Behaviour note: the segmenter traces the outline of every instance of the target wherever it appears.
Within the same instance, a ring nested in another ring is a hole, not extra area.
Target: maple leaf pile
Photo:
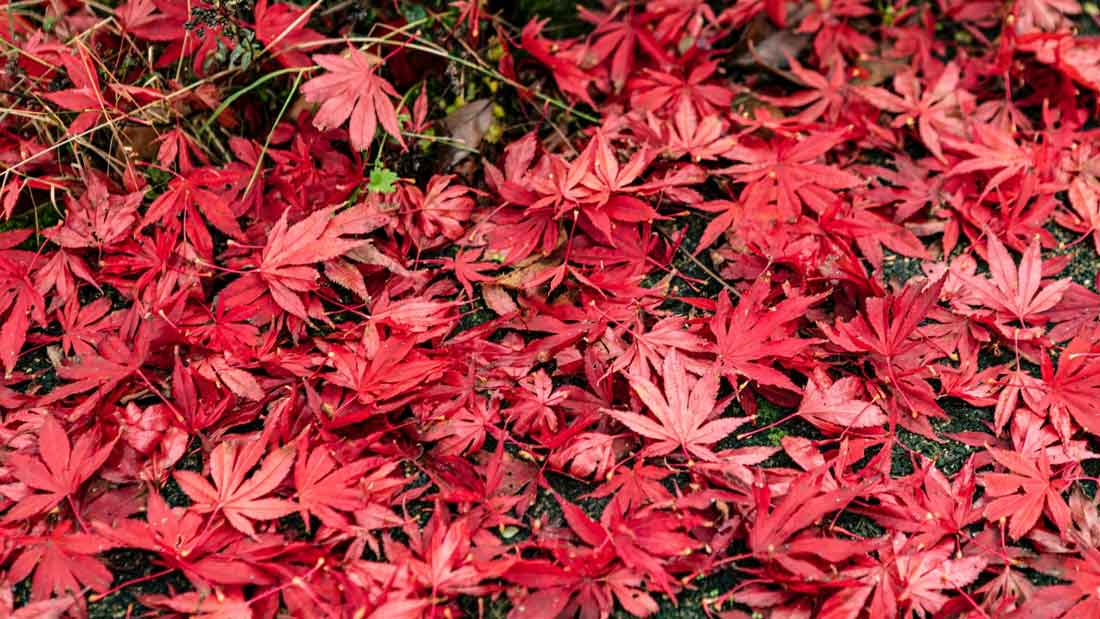
[[[588,2],[565,24],[484,0],[414,3],[130,0],[0,2],[0,178],[0,617],[166,616],[219,618],[530,619],[689,616],[729,619],[1072,619],[1100,617],[1100,303],[1094,266],[1100,263],[1100,42],[1097,4],[1075,0],[647,0]]]

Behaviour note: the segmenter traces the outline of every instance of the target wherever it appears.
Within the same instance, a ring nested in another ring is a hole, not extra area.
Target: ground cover
[[[1100,63],[1097,4],[1072,0],[963,1],[775,0],[556,3],[189,0],[4,2],[0,104],[0,617],[418,618],[719,617],[723,619],[1066,618],[1100,616],[1100,508],[1096,494],[1100,424],[1100,145],[1096,132]]]

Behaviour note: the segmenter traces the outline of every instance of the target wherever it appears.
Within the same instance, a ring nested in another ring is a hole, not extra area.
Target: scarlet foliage
[[[163,617],[404,619],[497,616],[543,619],[650,617],[678,603],[724,619],[1080,618],[1100,614],[1100,503],[1094,469],[1100,437],[1100,175],[1095,116],[1100,106],[1096,4],[1067,0],[606,1],[580,8],[571,30],[539,17],[513,27],[485,1],[374,4],[141,0],[107,3],[2,1],[5,63],[0,71],[0,368],[0,617],[99,617],[108,601]]]

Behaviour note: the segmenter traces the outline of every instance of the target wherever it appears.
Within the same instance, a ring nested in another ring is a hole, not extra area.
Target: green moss
[[[1095,479],[1100,479],[1100,460],[1094,459],[1090,459],[1080,463],[1085,475]],[[1096,482],[1090,480],[1078,482],[1087,497],[1094,498],[1097,491],[1097,486]],[[1100,441],[1091,437],[1089,439],[1089,448],[1094,451],[1100,451]]]
[[[13,586],[13,591],[14,607],[19,608],[29,603],[31,594],[31,579],[27,578],[17,583]]]
[[[88,619],[112,619],[128,616],[139,616],[149,610],[138,601],[141,596],[186,591],[191,589],[190,583],[177,571],[128,586],[102,599],[90,598],[88,606]],[[161,572],[164,568],[157,564],[157,557],[154,553],[130,549],[117,549],[104,552],[101,558],[114,575],[115,585]]]
[[[814,426],[800,417],[792,416],[793,410],[780,407],[762,398],[757,397],[756,402],[757,409],[755,420],[739,428],[738,432],[720,441],[716,446],[717,450],[753,446],[764,446],[779,447],[783,438],[787,436],[797,436],[817,440],[824,437]],[[785,452],[780,451],[760,465],[766,467],[789,467],[798,468]],[[737,416],[745,415],[739,406],[733,405]],[[774,427],[765,429],[775,423]],[[776,423],[785,418],[782,423]]]
[[[191,500],[182,490],[174,478],[170,476],[160,490],[162,497],[169,506],[176,507],[187,507],[191,505]],[[203,454],[200,441],[195,438],[191,443],[187,452],[175,466],[175,470],[183,470],[197,472],[202,472]]]
[[[497,318],[497,314],[488,308],[484,301],[481,291],[481,286],[477,285],[473,298],[467,300],[461,307],[461,315],[455,333],[459,333],[478,326]]]
[[[923,272],[921,266],[923,262],[919,259],[909,257],[894,253],[888,250],[884,250],[883,273],[886,282],[897,285],[902,285],[914,277],[922,276]]]
[[[1070,584],[1070,581],[1061,579],[1051,575],[1031,569],[1024,568],[1020,570],[1033,585],[1041,587],[1042,586],[1061,585]]]
[[[523,25],[534,19],[549,19],[545,33],[549,36],[559,38],[578,35],[588,31],[592,28],[578,19],[577,3],[559,0],[517,0],[513,1],[499,0],[490,0],[490,10],[498,11],[505,20],[513,24]]]
[[[939,441],[907,431],[902,428],[898,428],[898,439],[902,446],[894,445],[892,474],[898,476],[910,474],[913,470],[910,454],[905,449],[914,451],[934,461],[938,468],[949,475],[957,472],[977,449],[947,437],[951,434],[959,432],[988,432],[987,422],[992,422],[992,410],[973,407],[954,399],[946,399],[940,403],[949,416],[947,420],[934,419],[930,421]]]
[[[61,384],[55,369],[48,356],[45,346],[23,352],[19,357],[16,366],[16,370],[30,377],[28,382],[15,385],[16,389],[31,391],[41,395],[47,394]]]
[[[1051,224],[1047,226],[1047,230],[1051,232],[1059,242],[1059,246],[1054,250],[1048,252],[1046,257],[1071,255],[1070,262],[1058,277],[1068,277],[1077,283],[1095,292],[1096,275],[1100,270],[1100,259],[1097,255],[1092,237],[1081,240],[1079,234]]]
[[[506,619],[512,607],[510,601],[503,595],[492,597],[459,596],[458,604],[467,617],[476,617],[484,619]]]
[[[835,523],[835,527],[846,532],[861,537],[869,539],[882,537],[887,534],[885,529],[866,516],[845,511],[838,514]]]
[[[550,486],[563,498],[580,507],[590,518],[599,519],[610,498],[594,498],[586,496],[594,490],[595,486],[574,478],[548,471],[545,475]],[[547,506],[547,513],[554,514],[555,510],[560,514],[560,508],[555,500],[552,506]]]
[[[674,274],[670,282],[670,292],[672,296],[702,297],[716,299],[727,283],[715,277],[717,270],[707,253],[703,252],[698,256],[692,256],[709,221],[701,216],[691,216],[676,221],[677,227],[686,227],[682,244],[673,257],[671,267]],[[685,316],[693,316],[698,314],[698,310],[683,302],[669,297],[660,308]],[[647,279],[643,285],[652,286],[665,277],[666,272],[658,270]],[[665,231],[666,238],[671,238],[671,232]]]
[[[300,513],[296,512],[278,519],[278,530],[290,540],[301,541],[308,541],[313,539],[314,535],[322,524],[321,520],[311,515],[308,528],[306,521],[302,518]]]
[[[1091,37],[1100,35],[1100,22],[1098,22],[1098,16],[1100,16],[1100,4],[1094,0],[1089,0],[1082,3],[1082,12],[1074,17],[1074,25],[1077,30],[1078,36],[1086,36]]]
[[[654,619],[711,619],[715,615],[704,608],[704,604],[713,610],[714,601],[730,591],[741,581],[736,570],[724,569],[714,574],[696,578],[678,595],[675,602],[663,594],[653,594],[659,605],[659,611],[654,615]],[[621,609],[617,609],[613,615],[616,619],[629,619],[633,616]]]

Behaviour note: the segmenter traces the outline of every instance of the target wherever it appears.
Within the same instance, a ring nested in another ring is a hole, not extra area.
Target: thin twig
[[[662,230],[655,228],[656,231],[668,242],[676,245],[678,251],[685,255],[706,274],[737,297],[741,296],[739,291],[711,269],[690,252],[686,251],[681,244],[677,243],[666,233]]]

